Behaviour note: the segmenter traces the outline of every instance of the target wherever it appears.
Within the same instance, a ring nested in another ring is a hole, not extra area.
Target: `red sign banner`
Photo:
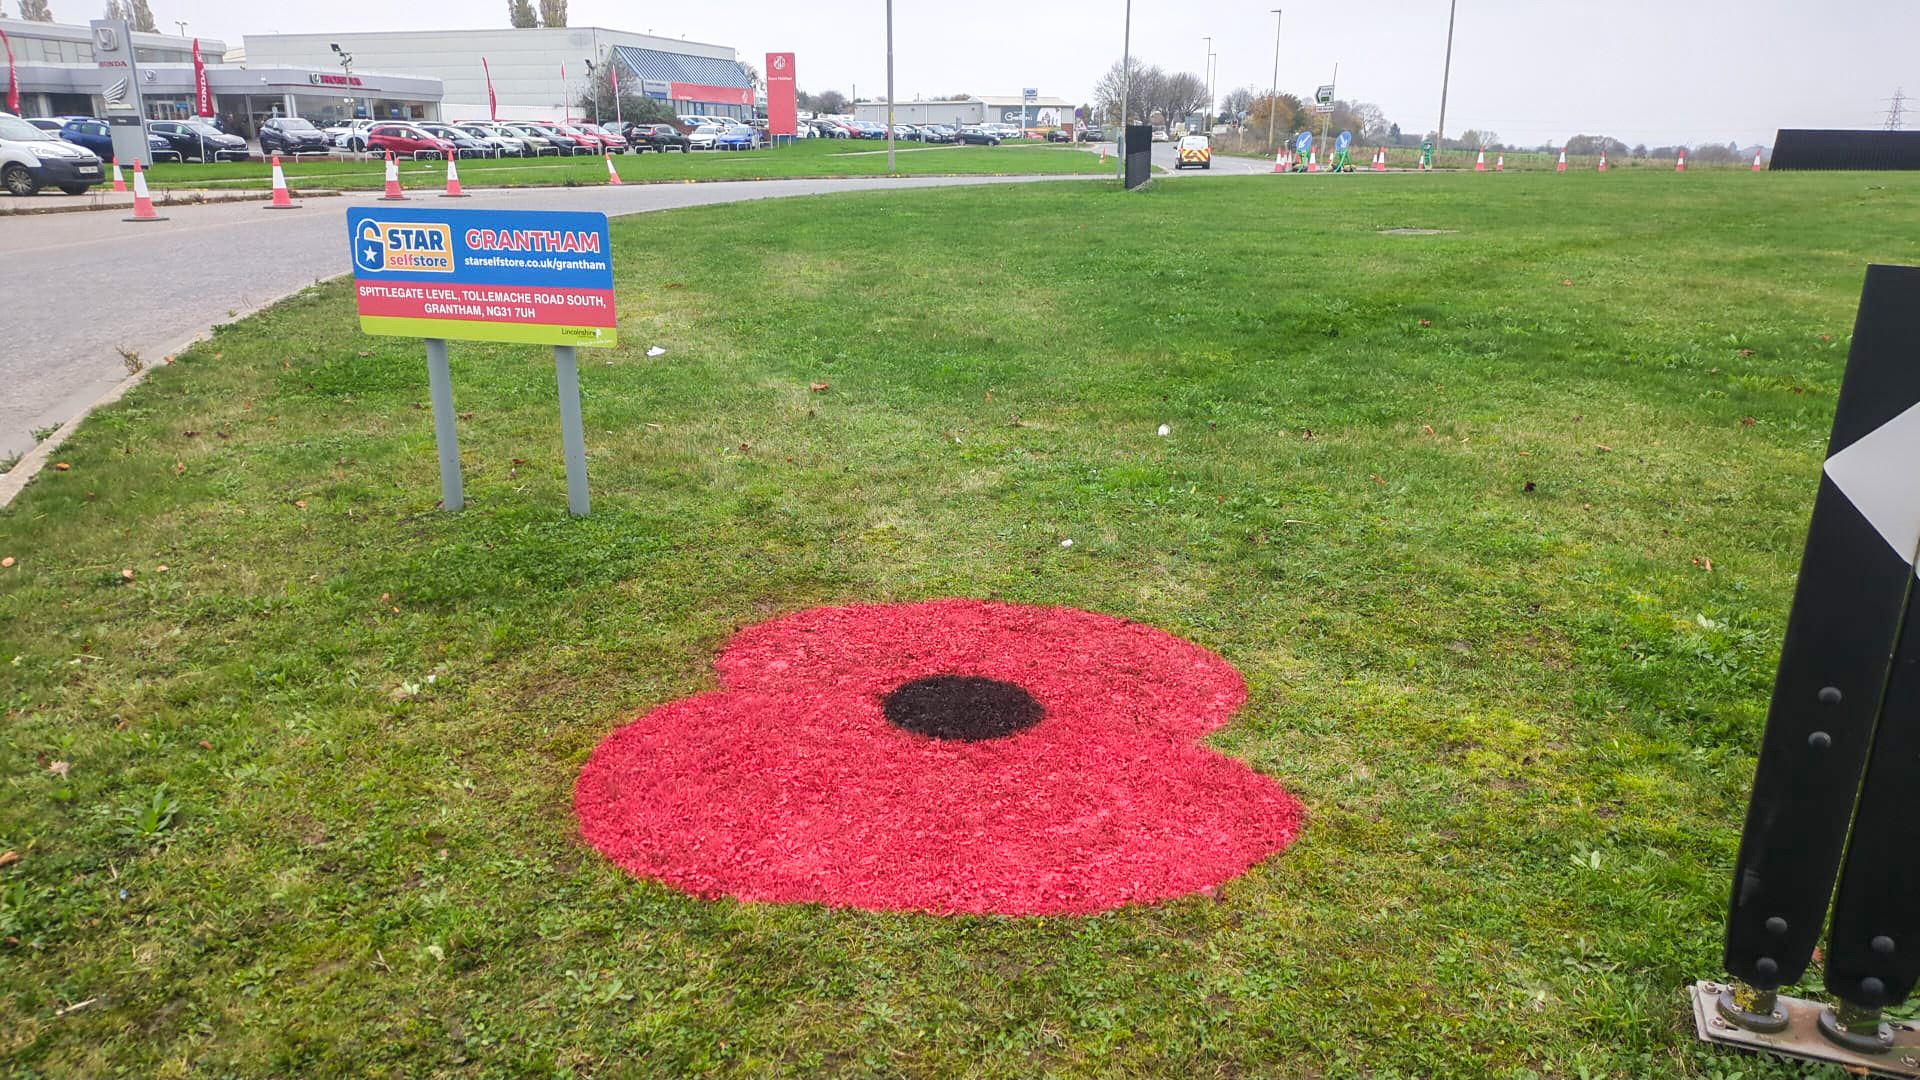
[[[211,117],[215,115],[214,104],[206,69],[201,57],[199,40],[195,37],[192,47],[195,93],[195,115],[199,117]]]
[[[482,56],[483,70],[487,86],[490,114],[490,121],[498,122],[497,107],[497,101],[490,75],[490,69],[486,58]]]
[[[728,87],[672,82],[669,87],[672,100],[701,104],[713,104],[751,106],[754,102],[754,90],[750,87]]]
[[[8,64],[8,79],[6,99],[7,106],[9,111],[17,114],[20,110],[20,99],[14,57],[10,44],[4,31],[0,29],[0,46],[4,46]]]
[[[795,66],[793,53],[766,53],[765,77],[768,95],[769,135],[794,136],[797,130]]]

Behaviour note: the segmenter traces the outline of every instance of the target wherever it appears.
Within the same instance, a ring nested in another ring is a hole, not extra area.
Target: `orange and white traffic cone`
[[[1309,161],[1307,167],[1307,172],[1316,174],[1319,170],[1317,159],[1317,150],[1310,150],[1309,155]]]
[[[141,163],[137,158],[134,163],[133,193],[134,197],[133,208],[133,216],[123,220],[131,222],[152,222],[168,220],[156,213],[148,191]]]
[[[1283,163],[1284,155],[1284,150],[1277,150],[1276,153],[1272,170],[1273,173],[1282,173],[1286,171]]]
[[[1486,167],[1484,146],[1478,152],[1474,171],[1479,172],[1483,172],[1487,171]]]
[[[1762,164],[1762,152],[1756,149],[1756,154],[1751,169],[1752,172],[1759,172],[1763,171]]]
[[[457,170],[457,156],[450,154],[447,158],[447,174],[446,189],[440,197],[447,198],[462,198],[469,197],[462,191]]]
[[[126,193],[128,189],[116,156],[112,163],[112,193]]]
[[[405,201],[407,197],[400,186],[399,175],[396,161],[391,151],[388,151],[385,166],[385,177],[384,194],[380,197],[384,201]]]
[[[1608,171],[1608,164],[1605,151],[1603,150],[1600,155],[1599,159],[1598,168],[1599,173]]]
[[[1101,143],[1099,149],[1099,158],[1100,164],[1104,165],[1106,158],[1104,143]]]
[[[1498,154],[1495,169],[1498,172],[1504,172],[1504,153],[1502,152]]]
[[[609,179],[608,180],[609,185],[620,185],[622,182],[615,168],[610,151],[605,156]]]
[[[1559,154],[1558,162],[1556,166],[1556,172],[1565,173],[1568,167],[1566,149],[1563,147]]]
[[[1386,171],[1386,152],[1383,147],[1377,151],[1373,166],[1373,171],[1378,172]]]
[[[300,208],[291,199],[279,157],[275,154],[271,159],[272,191],[272,201],[264,208],[271,209],[291,209]]]
[[[1678,153],[1675,172],[1683,173],[1686,171],[1686,157],[1685,150],[1681,149]]]

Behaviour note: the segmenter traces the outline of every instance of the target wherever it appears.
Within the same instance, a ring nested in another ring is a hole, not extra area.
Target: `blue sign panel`
[[[1336,150],[1346,150],[1352,142],[1353,137],[1350,131],[1343,131],[1338,136],[1336,143]]]
[[[370,334],[582,346],[613,346],[617,339],[609,229],[605,214],[576,212],[350,208],[347,213],[350,252],[362,329]]]
[[[1304,131],[1298,134],[1295,144],[1297,152],[1303,154],[1309,152],[1313,141],[1312,133]]]

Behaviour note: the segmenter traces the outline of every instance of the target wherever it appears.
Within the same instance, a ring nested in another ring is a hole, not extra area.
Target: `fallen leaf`
[[[474,415],[474,411],[465,411],[457,414],[458,419],[464,420],[468,420],[472,419]]]
[[[61,760],[57,760],[48,763],[48,771],[64,779],[68,776],[71,767],[69,762]]]
[[[1751,357],[1755,355],[1755,350],[1748,348],[1743,348],[1738,351],[1738,354],[1742,357]]]
[[[661,424],[649,422],[644,425],[649,429],[654,430],[661,430],[663,426]]]
[[[20,861],[20,856],[16,850],[9,850],[0,854],[0,867],[8,866]]]
[[[1310,440],[1315,436],[1311,429],[1305,429],[1303,432],[1303,439]]]
[[[1740,423],[1744,426],[1754,426],[1757,422],[1755,418],[1751,416],[1745,416],[1740,419]]]
[[[990,403],[993,399],[993,396],[991,390],[985,391],[985,400]]]
[[[303,509],[307,508],[307,504],[305,500],[294,500],[293,505],[299,509]]]
[[[184,437],[191,438],[195,437],[200,433],[194,430],[184,430],[182,433]]]
[[[684,283],[676,282],[668,282],[664,287],[668,289],[679,289],[685,287]]]
[[[15,565],[16,559],[11,556],[0,558],[0,569],[6,568],[10,568]]]
[[[1423,424],[1422,429],[1423,433],[1430,436],[1435,434],[1435,429],[1429,424]]]
[[[1708,572],[1713,572],[1713,564],[1711,558],[1701,556],[1691,558],[1691,564],[1697,567],[1701,567]]]
[[[202,749],[207,750],[211,750],[212,748],[210,741],[203,739],[198,741],[198,746]]]
[[[135,572],[130,568],[123,568],[121,575],[122,579],[126,581],[132,581],[135,577]]]
[[[159,564],[156,568],[156,572],[168,572],[171,568],[165,564]]]
[[[1536,485],[1534,481],[1528,480],[1524,482],[1523,488],[1523,492],[1532,492],[1536,490]]]
[[[739,446],[740,451],[747,452],[751,450],[751,445],[743,441]]]
[[[1833,341],[1833,337],[1827,334],[1820,335],[1820,341],[1829,343]]]
[[[1431,327],[1432,324],[1430,320],[1424,319],[1420,319],[1417,324],[1421,327]]]
[[[66,462],[58,462],[54,465],[55,471],[68,471],[71,469],[71,465]]]
[[[384,591],[380,599],[383,604],[391,602],[391,597],[389,593],[384,593]]]
[[[1570,279],[1562,279],[1560,283],[1563,287],[1570,287],[1575,283]]]
[[[830,389],[830,383],[826,382],[811,382],[809,385],[809,391],[817,393],[824,392]]]
[[[366,358],[371,357],[372,353],[369,351],[358,351],[358,356],[362,358]]]
[[[1605,444],[1596,444],[1596,449],[1601,452],[1610,452],[1614,449],[1610,446]]]
[[[1385,486],[1385,481],[1379,474],[1371,474],[1370,478],[1376,485]]]
[[[186,468],[182,462],[176,462],[173,468],[175,476],[184,475]]]

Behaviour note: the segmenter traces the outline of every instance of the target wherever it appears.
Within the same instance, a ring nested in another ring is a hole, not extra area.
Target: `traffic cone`
[[[1608,164],[1606,154],[1603,149],[1599,157],[1598,172],[1604,172],[1608,171]]]
[[[1504,172],[1504,152],[1498,154],[1495,171],[1500,172]]]
[[[136,157],[134,164],[133,192],[134,196],[133,217],[122,220],[132,222],[152,222],[168,220],[156,213],[148,191],[141,163]]]
[[[1556,168],[1556,172],[1563,173],[1567,171],[1567,153],[1564,147],[1559,154],[1558,162]]]
[[[1386,171],[1386,152],[1383,147],[1377,151],[1373,165],[1373,171],[1377,172]]]
[[[1099,160],[1101,165],[1104,165],[1106,157],[1104,142],[1099,147]]]
[[[447,160],[447,174],[446,189],[439,197],[446,198],[462,198],[469,197],[462,191],[457,171],[457,155],[448,155]]]
[[[1283,163],[1284,155],[1284,150],[1276,150],[1272,173],[1282,173],[1286,171]]]
[[[121,168],[116,157],[112,161],[112,192],[117,193],[126,193],[128,189],[123,177]]]
[[[397,164],[391,151],[388,150],[385,167],[385,189],[381,200],[386,201],[403,201],[407,199],[400,185]]]
[[[1752,172],[1762,172],[1762,153],[1758,148],[1751,168]]]
[[[605,157],[609,179],[608,181],[609,185],[620,185],[622,182],[615,168],[609,151]]]
[[[1310,150],[1309,155],[1309,160],[1306,171],[1310,173],[1317,173],[1319,170],[1317,159],[1317,150]]]
[[[271,157],[272,193],[272,201],[264,208],[271,209],[291,209],[298,208],[298,204],[292,203],[278,154]]]
[[[1484,147],[1481,147],[1478,153],[1475,166],[1474,171],[1482,173],[1486,171],[1486,165],[1484,153]]]

